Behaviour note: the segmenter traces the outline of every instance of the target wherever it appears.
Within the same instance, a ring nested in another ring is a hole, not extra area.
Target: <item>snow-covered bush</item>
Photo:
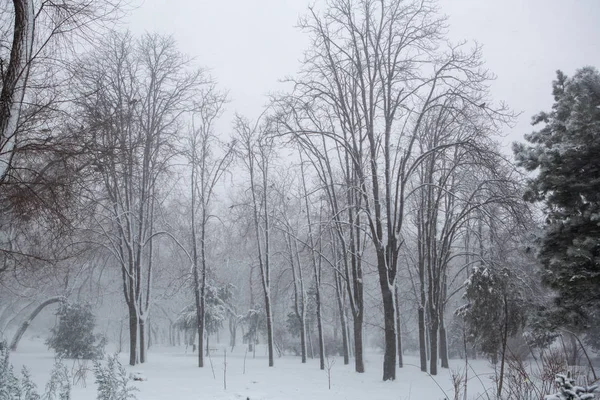
[[[94,334],[95,322],[95,318],[89,305],[86,305],[62,303],[56,314],[59,318],[58,326],[52,329],[52,336],[45,342],[49,347],[55,350],[58,356],[62,358],[89,359],[95,359],[103,357],[106,340],[103,336]]]
[[[9,350],[5,343],[0,344],[0,400],[40,400],[42,397],[38,394],[37,389],[31,378],[29,370],[24,366],[21,372],[22,378],[20,379],[15,376],[13,371],[13,367],[9,361]],[[55,365],[49,382],[46,387],[46,393],[43,398],[49,400],[70,400],[70,381],[66,369],[59,360]]]
[[[71,378],[66,367],[60,358],[55,363],[49,381],[46,386],[46,392],[45,399],[50,400],[71,400]]]
[[[12,366],[9,362],[9,354],[8,349],[5,343],[1,343],[0,346],[0,399],[4,399],[11,400],[20,398],[21,390],[20,382],[14,375]]]
[[[570,378],[570,376],[562,374],[557,374],[555,381],[558,388],[558,393],[545,396],[545,400],[591,400],[596,398],[594,393],[597,392],[598,385],[594,385],[589,387],[575,386],[575,380]]]
[[[116,355],[108,357],[106,365],[102,365],[99,361],[95,361],[94,366],[95,381],[98,386],[98,391],[97,400],[121,400],[136,399],[134,393],[137,389],[129,384],[130,380],[124,368],[119,361]]]

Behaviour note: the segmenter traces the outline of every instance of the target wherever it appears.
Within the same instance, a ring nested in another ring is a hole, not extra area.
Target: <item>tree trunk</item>
[[[65,301],[65,298],[62,296],[58,296],[46,300],[36,307],[20,326],[13,338],[10,345],[10,350],[16,351],[19,342],[24,334],[31,323],[35,318],[43,309],[49,305],[59,302]]]
[[[124,320],[121,320],[119,324],[120,325],[119,334],[118,351],[116,351],[120,354],[122,352],[123,338],[123,330]]]
[[[355,342],[354,339],[353,330],[352,330],[348,321],[348,317],[347,320],[346,330],[349,343],[348,346],[349,357],[350,357],[354,358],[355,354],[355,350],[353,345],[350,344]],[[359,371],[354,371],[357,372]]]
[[[314,350],[312,338],[312,334],[311,329],[308,329],[307,332],[308,343],[308,347],[310,351],[310,355],[311,359],[314,359]]]
[[[430,321],[430,330],[429,334],[430,346],[430,375],[437,375],[438,355],[438,328],[439,330],[437,318],[432,318],[432,321]]]
[[[395,315],[394,294],[387,285],[382,285],[382,291],[384,315],[384,336],[385,344],[383,368],[383,381],[395,380],[396,374],[396,340],[397,340],[395,332]]]
[[[236,345],[237,329],[237,323],[236,318],[233,316],[229,318],[229,324],[230,340],[230,344],[232,353]]]
[[[508,338],[508,330],[509,326],[508,315],[508,306],[507,297],[504,293],[504,322],[502,338],[502,342],[500,374],[498,382],[497,396],[500,400],[502,391],[504,374],[505,360]]]
[[[138,325],[138,317],[137,312],[134,306],[130,305],[128,308],[129,314],[129,335],[130,333],[129,348],[130,355],[129,364],[134,367],[138,361],[137,345]]]
[[[146,331],[145,320],[143,319],[139,319],[139,347],[140,363],[145,363],[146,361]]]
[[[427,372],[427,349],[426,336],[425,315],[425,311],[423,307],[419,307],[418,312],[419,350],[420,358],[420,363],[421,371]]]
[[[325,369],[325,363],[324,344],[323,329],[322,322],[321,307],[320,290],[319,285],[320,284],[316,283],[316,310],[317,324],[319,345],[319,349],[320,369],[323,370]]]
[[[343,299],[341,294],[342,292],[337,274],[336,274],[335,278],[336,288],[336,294],[338,305],[340,320],[342,334],[343,348],[344,365],[348,365],[349,363],[348,333],[347,328],[346,318]]]
[[[439,339],[441,367],[447,369],[449,368],[449,364],[447,348],[447,338],[445,326],[443,319],[440,322]]]
[[[305,323],[306,322],[301,319],[300,320],[300,325],[301,333],[300,331],[301,347],[301,362],[306,364],[307,356],[306,333]]]
[[[206,339],[206,343],[205,352],[206,356],[210,357],[209,350],[210,352],[209,345],[209,335],[207,332]],[[199,347],[199,352],[202,352],[202,346]]]
[[[273,339],[273,335],[272,316],[270,296],[267,291],[265,295],[265,309],[267,316],[267,333],[268,351],[269,367],[274,367]]]
[[[570,344],[570,349],[571,353],[568,357],[568,365],[570,365],[574,366],[578,365],[578,361],[579,349],[577,344],[575,335],[571,333],[568,333],[569,340]]]
[[[401,324],[400,316],[399,297],[398,289],[396,286],[395,297],[396,319],[396,325],[397,345],[398,367],[401,368],[403,367],[402,341]]]
[[[198,325],[197,331],[198,335],[198,365],[201,369],[202,368],[204,367],[204,354],[203,350],[204,340],[204,323],[203,319],[204,315],[203,307],[201,305],[201,313],[200,313],[202,317]]]
[[[33,50],[35,19],[34,0],[13,0],[14,18],[13,37],[9,61],[3,72],[3,83],[0,95],[0,181],[4,180],[11,163],[15,149],[17,129],[28,80]]]
[[[362,334],[363,318],[362,313],[357,316],[355,314],[353,323],[354,331],[354,347],[355,367],[355,371],[359,373],[364,373],[363,346]]]

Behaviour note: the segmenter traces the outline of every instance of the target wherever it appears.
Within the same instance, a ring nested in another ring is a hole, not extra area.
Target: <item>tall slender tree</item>
[[[240,157],[249,175],[249,179],[254,232],[265,308],[267,329],[268,362],[270,367],[274,366],[273,315],[271,297],[271,265],[272,207],[269,193],[272,186],[269,180],[274,154],[274,140],[269,134],[269,122],[260,119],[252,126],[250,122],[238,116],[235,122],[235,130],[240,146]]]
[[[208,224],[211,217],[211,208],[216,185],[229,167],[233,158],[233,144],[218,149],[219,142],[214,132],[214,123],[221,114],[226,98],[224,94],[218,92],[215,83],[207,82],[205,88],[201,90],[196,100],[189,137],[183,152],[187,159],[190,168],[191,220],[191,247],[192,267],[198,338],[198,367],[204,367],[204,355],[203,350],[205,328],[207,279],[208,267],[206,243],[208,239]]]

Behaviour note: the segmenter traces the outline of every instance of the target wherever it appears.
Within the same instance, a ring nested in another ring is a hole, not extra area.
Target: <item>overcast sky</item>
[[[533,130],[529,124],[532,115],[552,106],[551,82],[555,77],[555,70],[560,69],[571,76],[577,68],[587,65],[600,66],[600,0],[439,0],[440,8],[449,18],[451,39],[476,41],[484,46],[484,57],[487,67],[498,77],[492,85],[492,95],[496,101],[503,100],[516,112],[522,112],[515,127],[506,130],[505,144],[522,139],[522,135]],[[183,52],[196,58],[199,65],[209,68],[221,87],[229,91],[231,100],[225,119],[230,118],[235,111],[254,119],[258,116],[266,102],[266,94],[282,88],[277,80],[297,72],[302,54],[308,43],[306,36],[295,27],[299,16],[305,13],[312,0],[146,0],[129,15],[129,26],[134,32],[155,31],[172,34]],[[231,125],[228,120],[223,129]]]

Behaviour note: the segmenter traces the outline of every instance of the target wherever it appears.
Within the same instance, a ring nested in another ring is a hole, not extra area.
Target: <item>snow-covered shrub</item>
[[[599,385],[594,385],[589,387],[575,386],[575,380],[570,378],[570,376],[562,374],[557,374],[555,381],[558,388],[558,393],[545,396],[545,400],[591,400],[596,398],[594,393],[596,393]]]
[[[32,380],[29,371],[24,365],[21,372],[22,374],[21,387],[22,391],[22,395],[21,400],[38,400],[42,397],[37,393],[37,388],[35,384]]]
[[[5,400],[20,399],[21,389],[20,382],[14,375],[12,366],[9,361],[9,352],[5,343],[0,345],[0,399]]]
[[[89,305],[73,304],[63,303],[59,308],[56,315],[60,318],[57,327],[52,329],[52,336],[45,342],[49,347],[55,350],[58,356],[62,358],[89,359],[95,359],[103,357],[106,340],[103,336],[94,334],[95,322],[95,318]]]
[[[4,342],[0,347],[0,400],[40,400],[42,397],[38,394],[37,389],[31,378],[29,370],[24,366],[21,372],[22,378],[20,379],[15,376],[13,371],[13,367],[9,361],[9,350]],[[49,400],[70,400],[70,388],[69,377],[65,375],[66,370],[59,361],[55,366],[52,372],[52,376],[47,386],[47,392],[43,398]]]
[[[128,384],[130,380],[124,368],[119,361],[116,354],[113,356],[109,356],[104,367],[99,361],[94,361],[94,367],[95,381],[98,386],[98,391],[97,400],[121,400],[136,399],[134,392],[138,389]]]
[[[66,367],[60,358],[55,363],[49,381],[46,386],[46,392],[45,399],[50,400],[71,400],[71,378]]]

